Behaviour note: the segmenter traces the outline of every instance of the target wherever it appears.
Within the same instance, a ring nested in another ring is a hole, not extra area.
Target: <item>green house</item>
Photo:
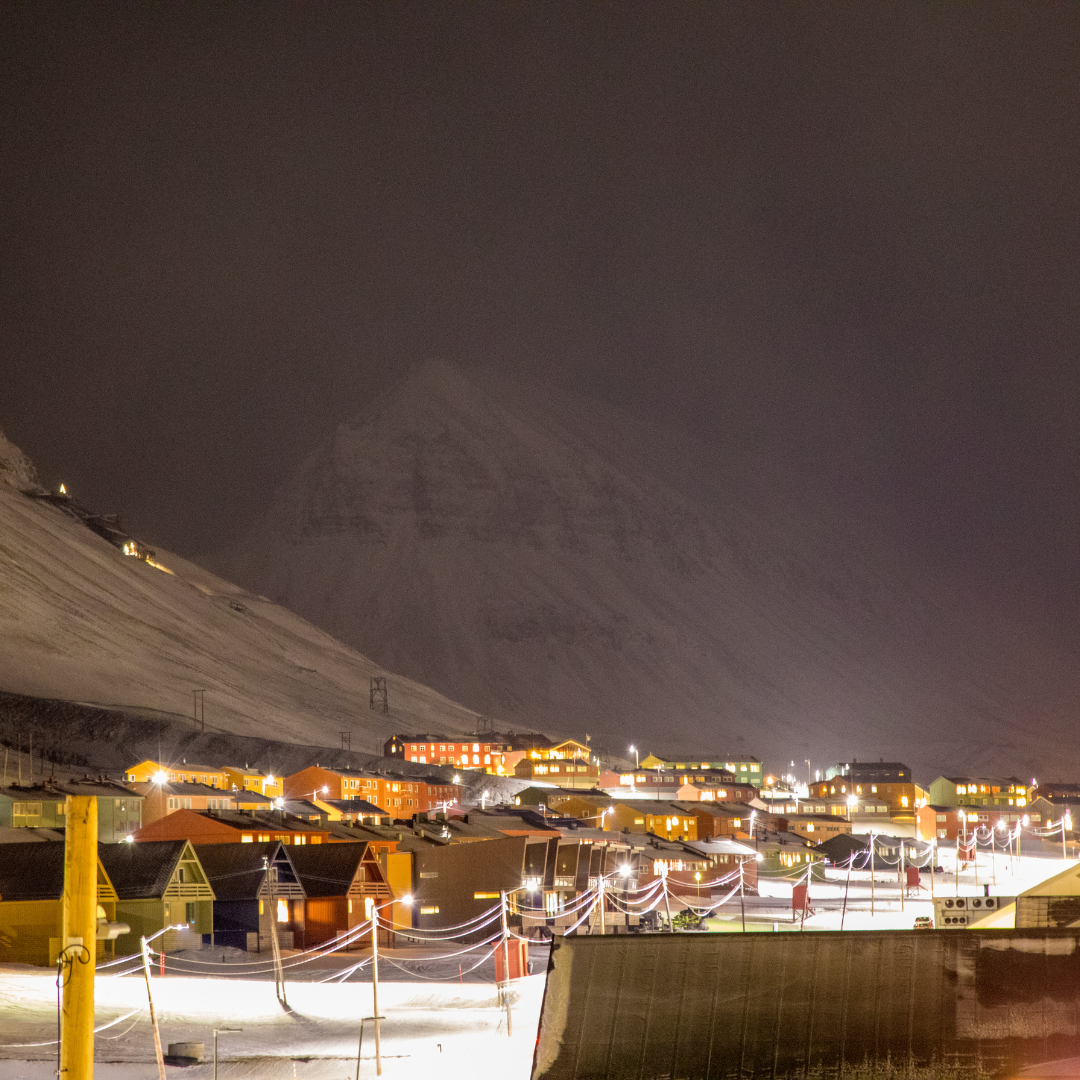
[[[141,948],[140,939],[166,931],[154,945],[163,952],[202,948],[204,934],[211,935],[213,927],[215,895],[192,844],[186,840],[162,840],[99,846],[99,857],[117,894],[116,919],[130,925],[130,934],[117,940],[117,954],[136,954]]]
[[[98,840],[105,843],[118,843],[142,827],[142,811],[143,797],[112,781],[87,777],[79,781],[48,782],[27,786],[12,785],[0,787],[0,827],[64,829],[66,823],[65,812],[67,795],[95,796],[98,804]]]

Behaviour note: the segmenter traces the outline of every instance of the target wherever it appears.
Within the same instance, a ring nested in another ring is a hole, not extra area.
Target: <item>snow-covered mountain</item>
[[[970,610],[940,585],[905,572],[903,557],[872,531],[746,460],[722,468],[698,448],[597,405],[434,361],[337,429],[290,477],[265,518],[241,544],[211,560],[220,572],[272,598],[378,661],[506,723],[583,735],[620,752],[631,740],[648,748],[760,754],[774,768],[811,757],[817,767],[849,755],[906,759],[926,778],[946,770],[1069,771],[1080,767],[1072,730],[1080,696],[1075,657],[1002,612]]]
[[[193,690],[201,690],[206,730],[327,746],[341,746],[341,731],[350,731],[353,751],[373,752],[393,730],[420,728],[464,732],[476,729],[477,715],[419,684],[390,673],[291,612],[212,575],[177,555],[157,550],[152,561],[128,556],[66,510],[62,499],[50,503],[23,490],[40,491],[32,464],[0,435],[0,691],[104,705],[160,718],[194,714]],[[374,674],[387,677],[390,714],[370,709],[370,679]]]

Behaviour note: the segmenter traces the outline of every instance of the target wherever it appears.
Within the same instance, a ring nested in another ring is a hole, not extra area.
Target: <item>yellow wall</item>
[[[395,900],[391,907],[380,909],[380,920],[386,920],[388,913],[394,928],[407,929],[412,928],[412,907],[398,902],[399,898],[412,893],[412,879],[413,857],[410,852],[388,852],[386,858],[386,881]]]

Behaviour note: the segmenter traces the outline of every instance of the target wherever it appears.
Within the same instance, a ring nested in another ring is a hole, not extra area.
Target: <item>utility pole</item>
[[[671,916],[669,895],[666,878],[668,869],[665,863],[662,867],[662,884],[664,892],[665,907],[667,916],[668,926],[669,932],[674,932]]]
[[[372,912],[372,933],[373,955],[372,967],[373,989],[373,1021],[375,1040],[376,1074],[382,1076],[381,1057],[381,1045],[380,1038],[381,1034],[378,1001],[378,969],[379,965],[378,952],[378,905],[373,903]]]
[[[96,964],[98,832],[97,799],[93,796],[70,796],[66,798],[65,817],[64,884],[63,890],[61,954],[70,948],[73,953],[68,980],[63,990],[60,1056],[60,1075],[67,1080],[92,1080],[94,1049],[94,984]]]
[[[381,710],[384,714],[388,714],[389,709],[388,704],[388,690],[385,676],[372,676],[370,680],[370,695],[369,699],[370,709],[374,711],[377,709],[377,705],[381,705]]]
[[[507,914],[507,897],[504,889],[501,893],[501,912],[503,939],[504,986],[503,991],[506,1012],[507,1032],[508,1037],[512,1036],[512,1028],[511,1009],[509,993],[510,978],[508,940],[509,936]]]
[[[905,905],[906,881],[905,852],[905,847],[903,838],[900,839],[900,853],[899,866],[900,874],[901,894],[900,898],[901,902],[901,910],[903,913]]]
[[[159,1080],[166,1080],[164,1060],[158,1022],[152,996],[150,974],[149,948],[146,937],[142,937],[141,944],[144,974],[148,997],[149,1010],[154,1037],[156,1060]]]
[[[275,977],[275,992],[281,1002],[287,1006],[283,968],[280,952],[280,944],[278,939],[276,903],[274,889],[277,876],[277,868],[269,864],[268,857],[264,856],[264,866],[267,872],[267,883],[270,906],[270,926],[271,946]]]
[[[744,863],[740,861],[739,868],[740,909],[742,928],[744,934],[746,930],[745,921],[745,905],[744,901],[745,889]]]
[[[604,936],[606,928],[605,925],[604,895],[605,879],[602,872],[598,879],[598,894],[599,916],[599,928],[600,936]]]
[[[871,883],[872,903],[871,907],[872,919],[876,913],[875,904],[875,855],[876,839],[873,833],[871,833],[871,849],[870,853],[871,857],[870,861],[871,865]]]
[[[842,931],[844,927],[844,923],[846,915],[846,909],[850,884],[852,864],[856,853],[852,850],[848,863],[843,902],[840,929]]]

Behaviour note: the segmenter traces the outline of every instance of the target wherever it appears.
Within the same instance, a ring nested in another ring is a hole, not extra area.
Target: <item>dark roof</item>
[[[65,844],[61,842],[17,843],[0,845],[0,898],[4,901],[24,901],[50,899],[60,899],[63,893]]]
[[[149,899],[163,896],[188,841],[178,840],[148,841],[136,843],[99,844],[99,855],[119,899]]]
[[[221,797],[233,794],[225,789],[215,788],[205,784],[175,781],[160,783],[152,781],[130,782],[127,789],[141,796],[154,788],[159,788],[167,794],[208,796]],[[139,789],[144,789],[141,793]]]
[[[16,800],[50,800],[63,801],[66,795],[90,795],[94,796],[142,798],[143,796],[116,782],[108,780],[102,781],[85,779],[80,780],[20,786],[15,784],[0,788],[0,793]]]
[[[344,896],[352,883],[366,848],[363,843],[339,843],[293,847],[288,854],[299,880],[307,897]]]
[[[390,812],[382,809],[364,799],[354,798],[355,799],[337,800],[324,799],[320,801],[342,812],[357,813],[368,815],[390,816]]]
[[[257,831],[298,832],[325,831],[325,827],[293,815],[276,812],[220,810],[188,811],[208,820],[217,821],[239,830],[248,832]]]
[[[218,901],[257,899],[265,874],[264,860],[279,866],[279,877],[284,864],[289,864],[288,853],[279,841],[255,843],[231,843],[196,845],[195,851]]]
[[[65,830],[61,828],[33,827],[0,827],[0,844],[17,843],[35,843],[57,841],[63,842],[65,838]]]
[[[869,841],[861,836],[850,834],[839,834],[822,843],[817,845],[817,850],[825,855],[827,859],[836,864],[846,863],[853,853],[869,851]]]

